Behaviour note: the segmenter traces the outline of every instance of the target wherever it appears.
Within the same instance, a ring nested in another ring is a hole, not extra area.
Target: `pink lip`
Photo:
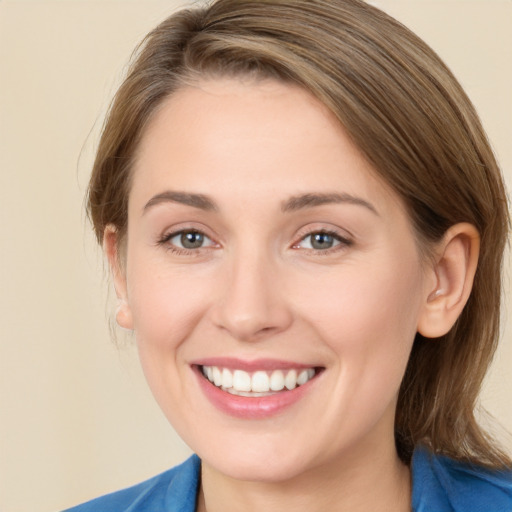
[[[198,380],[200,387],[210,402],[218,409],[222,412],[235,417],[245,419],[264,419],[278,414],[299,401],[303,397],[307,394],[316,381],[316,377],[305,384],[290,391],[285,391],[262,397],[246,397],[233,395],[217,387],[204,377],[199,366],[194,364],[192,368]],[[275,367],[281,369],[286,367],[295,368],[310,368],[311,366],[298,365],[296,366],[287,364],[284,367],[282,363]],[[220,359],[216,359],[216,364],[204,364],[207,366],[220,366],[228,368],[233,367],[219,363]],[[253,363],[247,363],[243,368],[248,371],[248,367],[253,367]],[[271,368],[259,366],[256,368],[267,370]],[[236,368],[242,369],[243,366],[236,366]]]
[[[250,372],[254,372],[258,370],[269,371],[280,369],[284,370],[291,369],[305,369],[315,367],[315,365],[308,364],[308,365],[288,361],[272,359],[259,359],[250,361],[233,358],[222,358],[217,357],[213,358],[207,358],[193,361],[191,364],[201,366],[215,366],[230,369],[238,369]]]

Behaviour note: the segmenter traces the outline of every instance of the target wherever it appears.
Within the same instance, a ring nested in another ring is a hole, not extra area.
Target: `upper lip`
[[[284,360],[263,358],[252,360],[246,360],[228,357],[209,357],[195,360],[190,364],[200,366],[213,366],[235,370],[237,369],[246,371],[247,372],[253,372],[259,370],[267,371],[293,369],[305,369],[319,367],[317,364],[307,364]]]

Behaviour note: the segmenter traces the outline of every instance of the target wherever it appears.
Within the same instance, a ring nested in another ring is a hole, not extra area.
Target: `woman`
[[[113,104],[99,146],[89,189],[89,209],[97,237],[108,257],[119,302],[116,319],[120,326],[134,331],[144,372],[157,402],[176,430],[197,454],[182,465],[137,486],[96,500],[72,510],[132,511],[177,510],[217,511],[290,508],[294,510],[503,511],[512,509],[512,460],[478,427],[473,412],[479,389],[497,343],[502,259],[509,221],[502,178],[472,105],[447,68],[425,44],[396,21],[359,0],[218,0],[209,7],[177,12],[148,35]]]

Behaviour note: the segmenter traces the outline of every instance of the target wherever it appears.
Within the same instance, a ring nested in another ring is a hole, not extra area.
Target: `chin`
[[[225,446],[222,452],[218,449],[205,449],[197,452],[204,464],[208,466],[215,471],[237,480],[267,483],[275,483],[291,480],[304,473],[314,465],[312,460],[308,465],[308,457],[303,450],[287,448],[282,444],[278,449],[271,445],[266,445],[261,442],[254,441],[251,445],[244,448],[232,444],[228,446],[219,444],[217,446]]]
[[[303,473],[304,469],[292,462],[271,460],[255,461],[241,460],[240,456],[233,456],[230,460],[222,461],[215,465],[204,459],[203,462],[209,465],[216,471],[236,480],[265,483],[281,483],[285,481],[291,480]]]

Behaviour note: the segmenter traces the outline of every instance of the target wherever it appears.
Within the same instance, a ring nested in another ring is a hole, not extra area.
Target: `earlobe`
[[[118,305],[116,309],[116,314],[115,316],[117,325],[122,328],[128,330],[133,331],[133,323],[132,319],[131,310],[127,302],[123,299],[119,299]]]
[[[432,274],[431,287],[427,289],[424,303],[418,322],[418,332],[426,338],[435,338],[445,335],[452,327],[461,313],[470,295],[477,266],[480,241],[478,232],[474,226],[468,223],[460,223],[451,227],[446,233],[436,250],[436,257],[431,270]]]
[[[103,248],[108,260],[110,270],[112,275],[116,294],[118,301],[118,305],[116,311],[116,323],[121,327],[129,330],[133,330],[133,321],[130,307],[128,302],[126,277],[119,252],[119,243],[117,229],[112,225],[107,225],[104,232],[103,241]]]

